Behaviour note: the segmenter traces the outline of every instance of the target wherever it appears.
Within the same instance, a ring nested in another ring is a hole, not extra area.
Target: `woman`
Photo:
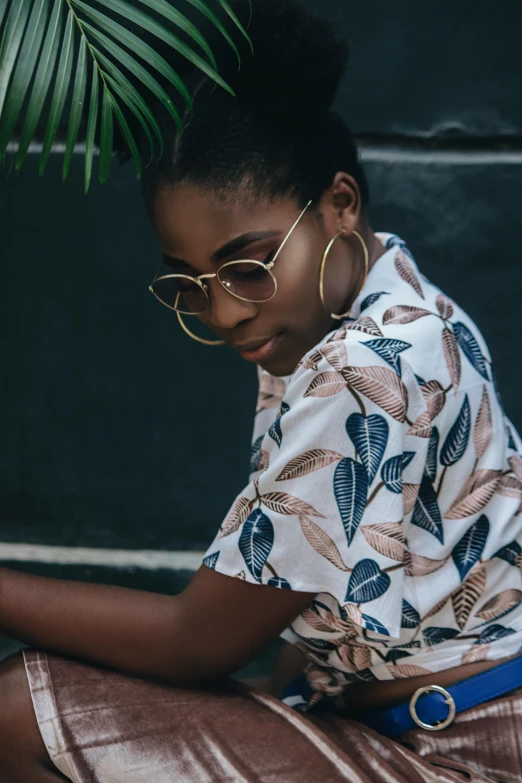
[[[162,261],[150,289],[195,340],[230,345],[259,367],[260,390],[254,435],[251,482],[238,496],[191,584],[176,598],[113,587],[67,582],[0,569],[0,631],[32,646],[0,664],[0,779],[2,783],[236,781],[356,781],[361,783],[519,780],[522,761],[516,735],[522,728],[522,647],[521,442],[503,413],[495,391],[490,356],[477,327],[461,309],[421,275],[404,241],[393,234],[374,234],[367,219],[368,188],[350,132],[331,107],[348,56],[328,24],[292,2],[262,0],[251,31],[256,56],[245,59],[241,75],[230,73],[238,99],[214,89],[199,72],[187,76],[195,101],[195,117],[180,135],[165,123],[166,155],[146,170],[144,187],[147,209],[162,249]],[[281,633],[288,643],[265,691],[226,679]],[[215,332],[213,341],[200,336],[198,321]]]

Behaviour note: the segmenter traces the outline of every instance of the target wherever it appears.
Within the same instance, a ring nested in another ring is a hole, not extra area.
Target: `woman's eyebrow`
[[[268,231],[250,231],[236,237],[225,244],[213,253],[211,257],[211,261],[216,264],[256,242],[279,235],[281,233],[275,229]],[[163,253],[165,260],[171,265],[191,267],[190,263],[182,259]]]
[[[215,263],[225,260],[228,257],[256,242],[279,235],[280,231],[275,230],[269,231],[253,231],[247,232],[231,240],[213,253],[211,260]]]

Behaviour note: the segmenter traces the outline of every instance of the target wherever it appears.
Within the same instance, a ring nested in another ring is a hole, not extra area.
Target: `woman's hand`
[[[249,678],[241,678],[241,681],[253,687],[277,697],[281,695],[285,687],[295,678],[303,673],[307,662],[304,656],[296,646],[286,641],[281,650],[274,666],[273,670],[269,676]]]

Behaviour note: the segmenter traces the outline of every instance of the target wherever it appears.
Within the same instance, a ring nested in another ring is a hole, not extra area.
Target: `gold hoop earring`
[[[344,228],[335,235],[329,243],[324,253],[320,269],[319,282],[319,294],[324,308],[331,318],[337,320],[341,320],[349,316],[353,302],[359,295],[366,281],[369,269],[369,255],[367,246],[363,238],[360,233],[354,230],[352,233],[359,239],[364,253],[364,273],[362,282],[349,310],[345,313],[341,314],[334,314],[330,312],[326,305],[324,297],[324,270],[328,254],[337,238],[345,233]]]
[[[208,346],[221,346],[226,344],[225,341],[210,341],[199,337],[191,332],[186,325],[183,320],[179,311],[175,311],[181,326],[185,333],[193,339],[198,342]]]

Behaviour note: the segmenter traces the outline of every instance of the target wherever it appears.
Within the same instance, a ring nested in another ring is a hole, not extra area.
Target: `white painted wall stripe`
[[[498,165],[502,164],[513,165],[522,165],[522,151],[516,149],[512,150],[459,150],[415,148],[408,147],[408,141],[405,137],[403,145],[386,143],[381,146],[377,144],[367,143],[363,140],[358,143],[358,148],[363,162],[382,162],[439,163],[467,166],[472,165]],[[43,143],[36,140],[30,144],[28,150],[29,154],[41,154]],[[64,154],[66,146],[64,142],[55,142],[52,147],[52,154]],[[85,143],[77,143],[74,148],[74,154],[85,155]],[[14,141],[8,144],[7,151],[11,153],[16,153],[18,149],[18,142]],[[100,151],[95,148],[94,154],[98,155]]]
[[[358,147],[363,162],[403,163],[420,164],[439,164],[460,166],[493,165],[522,165],[522,152],[518,150],[457,150],[410,148],[399,145],[389,145],[377,146],[361,143]]]
[[[52,546],[17,543],[0,543],[0,561],[33,562],[53,564],[76,565],[105,566],[120,568],[128,568],[132,567],[155,570],[160,568],[174,570],[187,570],[194,571],[198,569],[204,556],[204,552],[190,551],[131,550]]]

